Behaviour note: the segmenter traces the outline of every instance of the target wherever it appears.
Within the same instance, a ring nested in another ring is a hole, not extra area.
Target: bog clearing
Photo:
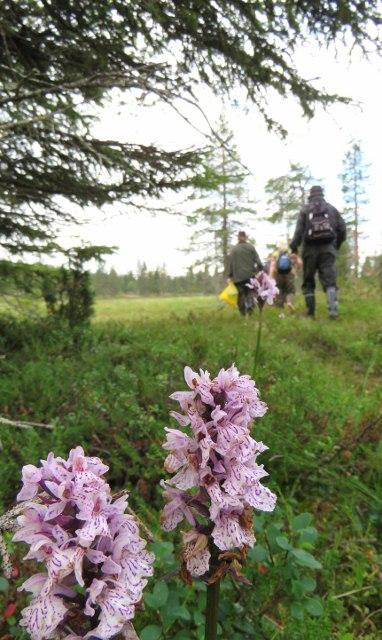
[[[302,318],[302,308],[295,315],[281,320],[277,308],[266,308],[260,361],[255,381],[268,408],[266,416],[254,423],[253,438],[266,442],[270,449],[260,459],[271,474],[267,484],[279,496],[275,513],[255,515],[256,546],[251,550],[245,571],[253,587],[225,581],[221,599],[220,638],[225,639],[346,640],[382,638],[381,598],[382,462],[381,429],[382,303],[379,297],[346,295],[341,302],[341,316],[337,323],[327,320],[323,297],[319,301],[318,319],[313,322]],[[244,321],[234,310],[218,306],[214,297],[98,300],[93,325],[79,341],[59,327],[28,321],[13,323],[2,320],[0,372],[0,414],[8,419],[50,423],[53,429],[22,429],[1,424],[0,496],[3,509],[14,503],[22,464],[35,464],[51,450],[57,455],[66,455],[71,447],[82,444],[88,455],[99,455],[110,467],[109,478],[114,490],[126,488],[130,491],[130,504],[154,532],[159,576],[174,569],[173,536],[161,532],[158,515],[162,502],[159,480],[167,475],[163,470],[164,453],[161,447],[165,426],[177,426],[167,413],[176,408],[168,397],[172,391],[184,388],[183,366],[206,369],[213,374],[234,362],[242,373],[251,373],[258,315]],[[142,640],[203,638],[204,585],[188,588],[176,579],[149,583],[145,597],[145,612],[136,617],[136,626]],[[16,587],[26,575],[0,583],[6,603],[16,600]],[[17,612],[0,623],[3,633],[26,638],[16,626]],[[22,599],[17,599],[18,611],[23,605]]]

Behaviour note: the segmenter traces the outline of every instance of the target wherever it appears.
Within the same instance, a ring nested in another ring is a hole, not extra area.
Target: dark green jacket
[[[253,245],[247,242],[240,242],[235,246],[234,246],[229,257],[227,275],[235,282],[239,282],[247,280],[254,275],[257,271],[261,270],[263,266],[256,250]]]

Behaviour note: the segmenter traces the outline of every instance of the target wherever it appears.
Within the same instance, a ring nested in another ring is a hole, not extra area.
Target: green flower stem
[[[259,307],[259,321],[257,334],[257,338],[255,350],[253,366],[252,377],[254,377],[256,372],[258,361],[260,350],[261,338],[263,319],[263,307]]]
[[[205,627],[205,640],[217,640],[218,611],[219,598],[220,588],[220,580],[218,580],[212,584],[208,585],[207,590],[207,599],[205,617],[206,622]]]
[[[207,586],[207,597],[205,615],[205,640],[217,640],[218,613],[220,588],[220,578]],[[215,575],[219,565],[219,550],[213,542],[212,538],[209,539],[209,548],[211,555],[209,576],[210,578]]]

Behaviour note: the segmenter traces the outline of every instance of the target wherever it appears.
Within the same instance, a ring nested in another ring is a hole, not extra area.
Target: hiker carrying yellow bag
[[[220,300],[230,305],[235,306],[237,305],[238,297],[238,290],[234,283],[230,282],[223,290],[218,296]]]

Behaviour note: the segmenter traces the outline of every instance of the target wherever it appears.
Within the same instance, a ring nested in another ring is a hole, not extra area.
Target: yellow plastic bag
[[[225,288],[218,296],[220,300],[228,304],[233,306],[237,305],[238,295],[238,290],[234,283],[230,282]]]

